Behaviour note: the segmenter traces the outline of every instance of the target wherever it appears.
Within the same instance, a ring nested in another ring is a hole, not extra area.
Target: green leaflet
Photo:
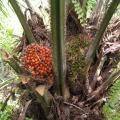
[[[118,79],[113,85],[110,90],[110,92],[108,96],[108,100],[107,101],[103,107],[103,111],[105,115],[105,117],[109,120],[119,120],[120,118],[120,78],[118,78]],[[112,69],[111,73],[112,73],[110,77],[114,74],[120,70],[120,62],[119,62],[116,68]]]
[[[86,22],[87,15],[88,17],[92,11],[93,7],[94,8],[96,1],[94,0],[84,0],[82,5],[81,5],[79,0],[72,0],[72,1],[74,8],[75,11],[78,16],[78,18],[80,21],[81,25],[83,25],[83,27]]]

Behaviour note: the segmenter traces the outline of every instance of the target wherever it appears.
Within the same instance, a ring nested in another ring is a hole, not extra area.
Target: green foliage
[[[9,84],[7,82],[10,80],[11,83],[11,76],[13,79],[13,75],[12,77],[13,74],[13,70],[12,72],[11,69],[9,65],[5,63],[3,59],[2,56],[3,58],[2,51],[1,49],[5,49],[7,51],[11,54],[13,49],[15,45],[14,43],[15,39],[13,36],[13,30],[5,27],[1,24],[0,27],[0,72],[1,70],[0,75],[0,79],[3,80],[1,83],[0,81],[0,90],[1,88],[2,87],[7,85],[4,84],[2,83],[6,83]],[[5,78],[9,80],[5,81],[4,80],[4,79]],[[7,78],[8,75],[10,78]],[[4,85],[2,86],[1,87],[2,84]]]
[[[1,37],[0,42],[0,48],[4,48],[5,49],[9,52],[11,53],[14,47],[13,41],[14,43],[15,39],[13,35],[13,30],[11,29],[6,28],[2,25],[0,25],[0,39]]]
[[[7,108],[3,111],[4,112],[0,111],[0,120],[10,120],[10,118],[12,111],[12,107],[8,106],[5,107]],[[0,103],[0,109],[2,107],[3,103]]]
[[[84,16],[83,18],[84,14],[82,11],[82,7],[81,9],[80,2],[77,0],[72,0],[73,6],[74,4],[74,9],[77,15],[78,15],[78,19],[79,19],[81,24],[85,23],[84,22]]]
[[[92,13],[94,8],[96,5],[96,0],[88,0],[87,5],[87,18],[89,18],[91,14]]]
[[[15,106],[16,105],[12,105],[10,106],[6,106],[5,110],[4,111],[0,111],[0,120],[11,120],[13,109]],[[25,120],[34,120],[31,118],[25,117]],[[4,103],[0,102],[0,108],[4,105],[2,104]]]
[[[8,18],[9,20],[9,16],[5,16],[4,14],[0,13],[0,50],[2,48],[7,50],[7,51],[11,53],[14,46],[13,42],[15,41],[15,37],[13,35],[13,29],[9,27],[11,27],[11,26],[9,22],[11,21],[7,20]]]
[[[10,66],[4,62],[2,56],[3,58],[2,51],[1,49],[5,49],[7,51],[11,54],[13,49],[15,45],[14,43],[15,39],[15,37],[13,35],[13,30],[8,28],[4,27],[4,23],[2,22],[1,22],[0,29],[0,72],[1,70],[0,75],[0,79],[3,80],[5,79],[3,78],[7,78],[9,80],[7,77],[7,76],[11,77],[9,76],[10,74],[13,75],[13,73],[9,70],[11,70]],[[0,88],[2,84],[2,83],[1,81],[0,84]],[[2,21],[5,19],[3,17],[3,20]]]
[[[84,25],[86,21],[86,19],[90,14],[91,13],[93,8],[95,5],[96,1],[94,0],[84,0],[82,5],[81,5],[79,0],[72,0],[73,6],[74,4],[74,9],[77,15],[78,15],[78,19],[79,19],[81,24]]]
[[[26,117],[25,120],[32,120],[34,119],[30,118]]]
[[[103,111],[105,115],[105,117],[109,120],[120,120],[120,79],[118,79],[113,85],[110,90],[109,97],[108,101],[107,101],[103,107]],[[119,64],[118,64],[116,69],[115,67],[112,71],[112,75],[113,74],[119,70],[120,70],[120,61]]]
[[[4,112],[0,112],[0,120],[10,120],[10,118],[11,112],[6,110]]]
[[[78,19],[79,19],[81,24],[83,25],[85,22],[86,10],[84,13],[83,10],[80,4],[79,0],[72,0],[73,6],[74,4],[74,9],[77,15],[78,15]]]
[[[117,110],[120,108],[119,104],[120,98],[120,79],[118,79],[111,88],[111,90],[108,101],[107,102],[104,106],[103,109],[103,111],[105,115],[108,120],[119,120],[120,118],[120,111]]]

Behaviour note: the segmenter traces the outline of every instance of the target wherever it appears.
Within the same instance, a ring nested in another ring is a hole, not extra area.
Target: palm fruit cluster
[[[37,80],[38,78],[38,80],[42,78],[47,78],[48,76],[50,77],[52,73],[53,67],[52,60],[52,56],[51,49],[49,47],[41,45],[36,43],[33,43],[29,45],[23,50],[21,57],[21,61],[25,68],[31,73],[32,77],[36,79]]]

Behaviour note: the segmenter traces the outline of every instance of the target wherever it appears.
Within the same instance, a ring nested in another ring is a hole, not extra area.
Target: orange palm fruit
[[[50,48],[46,46],[41,45],[36,43],[33,43],[29,45],[25,48],[24,49],[21,55],[21,62],[25,68],[29,71],[30,71],[31,75],[35,78],[40,78],[49,77],[50,74],[53,74],[51,72],[53,68],[52,61],[52,53]],[[47,81],[47,78],[46,79]]]

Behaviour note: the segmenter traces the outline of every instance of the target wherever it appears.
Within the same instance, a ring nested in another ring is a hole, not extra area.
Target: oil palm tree
[[[64,100],[65,93],[66,83],[65,85],[66,79],[66,61],[65,41],[65,1],[63,0],[51,0],[51,4],[50,2],[51,8],[51,25],[52,41],[53,55],[54,61],[53,59],[54,64],[54,68],[56,79],[56,92],[58,96],[62,96]],[[91,89],[90,82],[88,78],[89,74],[89,70],[93,61],[96,51],[98,48],[98,46],[103,35],[107,26],[108,26],[110,20],[117,7],[120,2],[119,0],[113,0],[111,3],[111,4],[103,19],[99,29],[94,40],[93,40],[87,53],[86,60],[86,65],[84,68],[85,72],[84,77],[85,77],[85,81],[87,88],[87,92],[88,96],[87,101],[88,101],[94,98],[100,94],[103,87],[100,87],[94,91],[95,90],[89,90]],[[22,13],[18,5],[15,0],[9,0],[9,1],[13,8],[20,21],[23,28],[26,36],[29,42],[30,43],[35,42],[35,40],[23,14]],[[45,114],[46,115],[48,115],[48,110],[45,109],[48,109],[47,105],[48,105],[46,101],[45,96],[44,97],[37,94],[37,96],[39,99],[41,104],[45,104],[41,107],[43,107]],[[116,77],[120,75],[118,73],[114,79],[114,74],[111,79],[110,77],[108,80],[108,81],[118,78]],[[107,83],[111,83],[109,82],[105,83],[102,84],[106,84],[103,86],[106,86]],[[14,67],[13,65],[12,67]],[[47,94],[48,96],[48,93]]]

